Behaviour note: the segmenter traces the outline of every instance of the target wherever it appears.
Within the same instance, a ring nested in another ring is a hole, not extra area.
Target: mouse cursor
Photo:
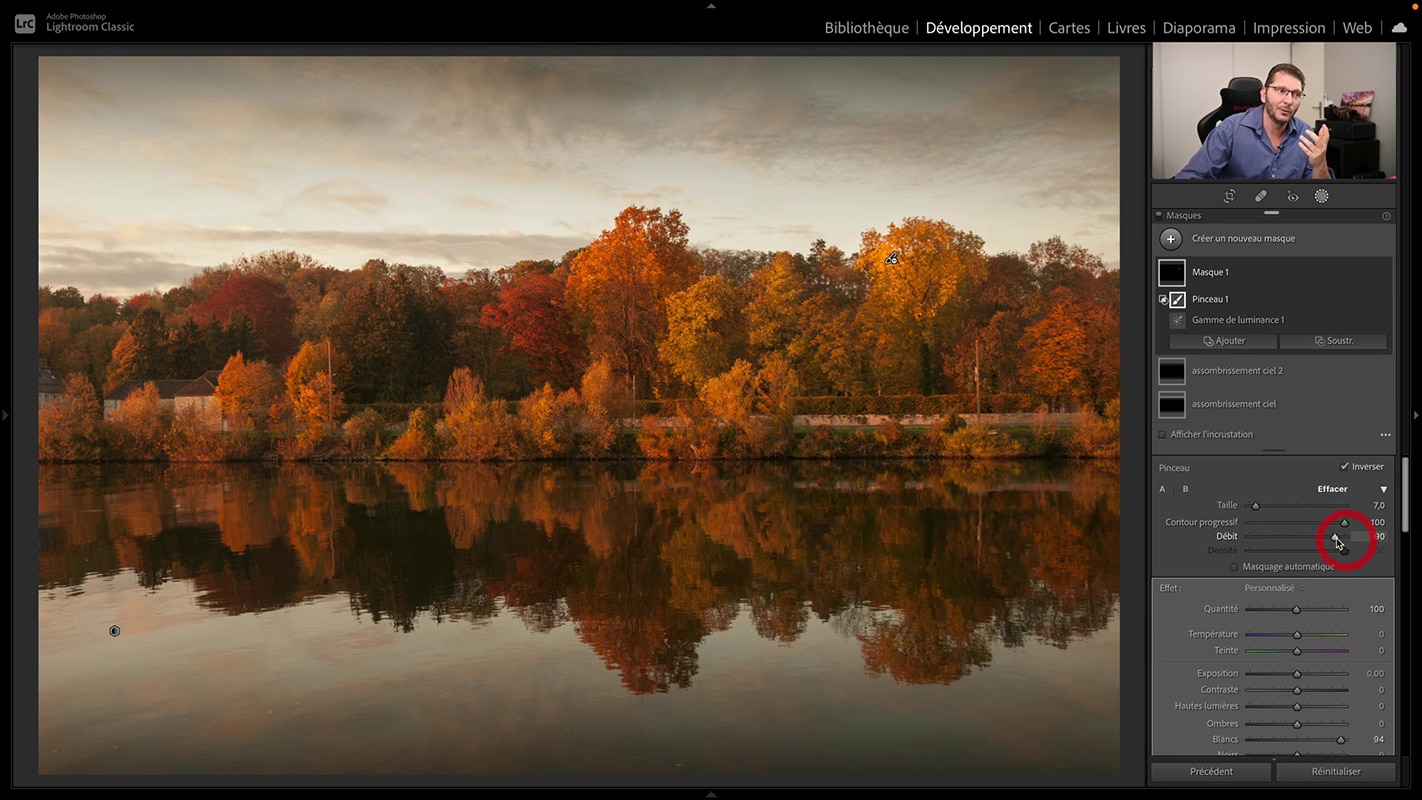
[[[1340,555],[1348,555],[1349,551],[1345,544],[1335,532],[1332,536],[1335,548]]]

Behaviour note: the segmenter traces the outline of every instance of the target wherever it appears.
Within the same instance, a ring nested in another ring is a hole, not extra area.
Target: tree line
[[[865,233],[855,255],[817,240],[806,253],[700,250],[688,246],[689,228],[676,211],[630,207],[593,242],[556,260],[525,261],[497,270],[473,270],[456,279],[435,268],[370,260],[358,270],[339,270],[294,252],[268,252],[204,270],[179,287],[120,300],[71,288],[40,288],[39,351],[57,375],[82,372],[101,395],[126,381],[192,377],[222,368],[233,354],[283,367],[304,342],[327,342],[342,357],[331,378],[350,403],[439,401],[454,370],[466,366],[494,398],[519,399],[548,384],[556,391],[574,388],[591,364],[605,358],[639,399],[691,397],[741,359],[758,368],[776,354],[796,373],[800,394],[853,396],[961,393],[1027,393],[1053,408],[1084,407],[1102,411],[1116,395],[1119,370],[1119,278],[1098,256],[1055,237],[1032,245],[1026,253],[987,254],[982,239],[945,222],[915,218]]]

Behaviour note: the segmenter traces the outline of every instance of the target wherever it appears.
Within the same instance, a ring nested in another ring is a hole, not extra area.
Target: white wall
[[[1262,43],[1156,43],[1153,48],[1152,173],[1155,178],[1172,178],[1200,147],[1196,126],[1199,119],[1219,104],[1219,91],[1235,76],[1253,76],[1263,80],[1272,66],[1285,61],[1298,65],[1307,78],[1300,117],[1310,125],[1320,117],[1317,105],[1325,94],[1335,104],[1343,91],[1375,90],[1376,96],[1371,119],[1377,123],[1382,169],[1390,175],[1396,173],[1396,46],[1389,43]]]
[[[1291,62],[1303,72],[1306,78],[1305,89],[1306,96],[1301,105],[1300,116],[1311,124],[1322,118],[1319,105],[1326,96],[1336,99],[1337,93],[1328,91],[1325,49],[1325,43],[1294,43],[1291,48]]]
[[[1396,174],[1397,103],[1396,70],[1396,46],[1389,43],[1333,43],[1324,44],[1325,62],[1325,79],[1330,101],[1336,103],[1343,92],[1373,90],[1375,94],[1370,120],[1376,123],[1380,154],[1380,168],[1390,176]],[[1307,91],[1312,96],[1312,81]]]

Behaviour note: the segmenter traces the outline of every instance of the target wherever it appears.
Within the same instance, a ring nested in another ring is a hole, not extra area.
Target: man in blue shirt
[[[1175,177],[1179,179],[1329,179],[1334,175],[1325,162],[1329,136],[1326,124],[1316,133],[1305,123],[1294,117],[1303,98],[1304,76],[1295,65],[1284,63],[1272,67],[1261,91],[1262,105],[1225,119],[1208,134],[1201,148]]]

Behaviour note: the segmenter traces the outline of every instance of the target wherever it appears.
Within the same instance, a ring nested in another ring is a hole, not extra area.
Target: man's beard
[[[1266,103],[1266,110],[1274,121],[1286,124],[1291,120],[1295,112],[1287,112],[1283,110],[1281,106]]]

